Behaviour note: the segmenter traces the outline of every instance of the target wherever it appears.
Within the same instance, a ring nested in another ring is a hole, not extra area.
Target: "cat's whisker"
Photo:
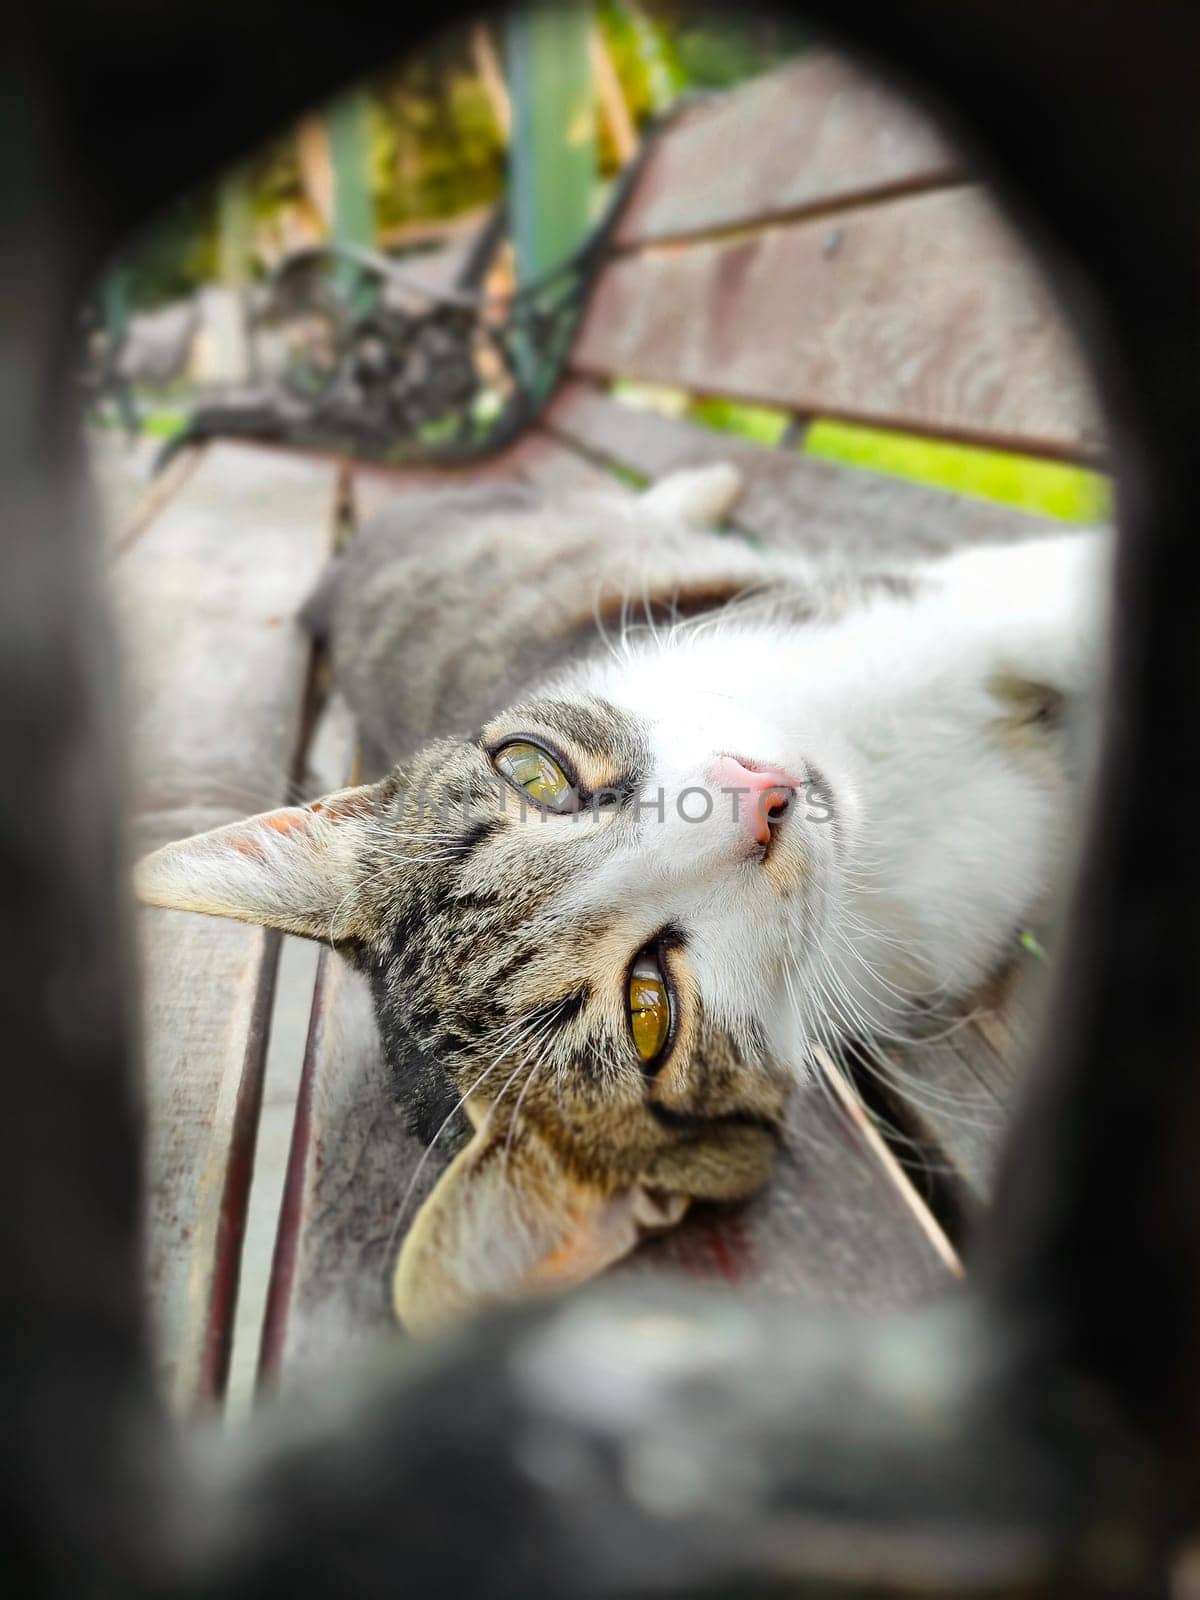
[[[626,658],[610,638],[603,619],[602,604],[603,584],[598,582],[593,590],[593,616],[598,634],[608,654],[617,666],[623,666]]]
[[[831,1050],[827,1045],[813,1053],[813,1063],[816,1075],[823,1083],[830,1070],[836,1070],[847,1094],[853,1097],[865,1116],[880,1130],[902,1166],[932,1176],[952,1175],[955,1169],[946,1162],[935,1162],[930,1157],[928,1143],[907,1133],[865,1100],[859,1085],[839,1050]],[[830,1089],[831,1104],[841,1119],[846,1119],[846,1108],[835,1090]],[[905,1146],[912,1154],[904,1153]]]
[[[976,1098],[944,1091],[907,1072],[892,1059],[883,1057],[878,1050],[879,1037],[861,1028],[853,1029],[847,1027],[845,1036],[854,1040],[862,1063],[884,1084],[894,1090],[902,1090],[909,1102],[966,1126],[991,1127],[995,1125],[993,1118],[983,1121],[963,1115],[966,1109],[989,1109],[994,1104],[983,1097]],[[818,992],[824,996],[824,1003],[837,1009],[822,981],[821,975],[816,975],[815,981]],[[898,1041],[904,1043],[922,1041]]]
[[[932,1008],[919,1010],[914,1002],[919,991],[907,993],[894,987],[839,935],[834,934],[831,939],[834,949],[861,963],[867,981],[861,981],[849,970],[837,970],[827,964],[824,970],[826,980],[854,1011],[861,1013],[860,1021],[875,1035],[902,1044],[915,1043],[918,1036],[886,1023],[876,1013],[881,1011],[901,1020],[916,1021],[920,1016],[931,1017],[938,1015]],[[894,998],[896,1004],[884,997],[889,994]]]
[[[904,1035],[884,1029],[860,1014],[856,1003],[843,985],[838,988],[834,973],[817,968],[810,973],[810,980],[827,1014],[838,1021],[837,1033],[857,1041],[861,1050],[875,1050],[875,1043],[884,1038],[895,1045],[907,1046],[922,1042],[931,1035]],[[963,1096],[942,1096],[931,1089],[929,1099],[941,1099],[956,1112],[962,1108]],[[894,1069],[894,1075],[901,1075],[901,1069]],[[834,1045],[835,1054],[841,1049]],[[918,1097],[910,1093],[910,1100]]]
[[[874,1051],[861,1053],[858,1057],[860,1066],[892,1093],[917,1109],[925,1111],[945,1123],[984,1133],[994,1133],[1002,1121],[1003,1115],[999,1104],[983,1095],[970,1097],[938,1091],[926,1081],[902,1070],[890,1059],[885,1059]]]
[[[932,1035],[924,1028],[916,1038],[905,1037],[901,1042],[917,1042],[917,1038],[926,1039],[945,1037],[970,1021],[975,1013],[965,1013],[956,1008],[952,1013],[934,1005],[918,1004],[928,997],[935,997],[939,1000],[949,1000],[941,986],[928,989],[913,987],[902,990],[891,984],[867,959],[842,930],[834,929],[831,934],[835,946],[860,966],[869,984],[883,989],[898,1001],[897,1007],[878,1000],[888,1010],[916,1019],[950,1019],[944,1035]],[[865,995],[875,998],[872,990],[858,983],[848,971],[842,974],[842,982],[855,982]]]
[[[543,1062],[541,1057],[537,1057],[530,1068],[516,1102],[506,1135],[502,1163],[502,1169],[507,1176],[510,1153],[518,1122],[523,1101]]]
[[[951,1114],[966,1126],[969,1120],[961,1115],[963,1108],[986,1104],[963,1096],[945,1093],[905,1072],[893,1061],[884,1062],[875,1052],[878,1042],[886,1041],[905,1047],[932,1041],[936,1036],[891,1034],[858,1015],[854,1003],[843,989],[841,999],[833,986],[834,975],[827,969],[816,967],[807,975],[821,1001],[825,1014],[838,1020],[840,1034],[856,1041],[860,1049],[872,1054],[868,1064],[879,1078],[893,1088],[903,1088],[909,1100],[928,1110]]]
[[[443,1134],[462,1110],[472,1094],[476,1093],[499,1064],[497,1060],[489,1064],[447,1114],[419,1158],[401,1198],[389,1232],[385,1250],[385,1258],[390,1262],[394,1249],[399,1228],[422,1173],[438,1142]]]
[[[377,885],[389,875],[398,875],[402,866],[413,865],[424,866],[446,864],[455,859],[454,854],[443,853],[415,856],[391,856],[383,866],[363,880],[352,883],[335,906],[330,916],[328,942],[331,950],[336,948],[336,928],[344,907],[350,902],[361,897],[366,890]]]
[[[390,1261],[399,1228],[423,1170],[443,1134],[473,1095],[477,1093],[510,1053],[519,1046],[529,1034],[538,1033],[539,1018],[530,1023],[527,1017],[518,1017],[516,1023],[525,1023],[526,1027],[506,1048],[502,1054],[496,1056],[463,1094],[445,1117],[419,1159],[402,1196],[390,1231],[385,1255]],[[502,1087],[499,1094],[485,1113],[483,1127],[488,1124],[494,1110],[528,1057],[528,1053]]]
[[[146,775],[142,781],[152,793],[156,787],[170,789],[174,803],[183,806],[216,807],[226,805],[254,812],[267,811],[281,807],[305,803],[307,786],[292,779],[281,786],[256,789],[239,783],[217,778],[189,779],[183,783],[176,774],[157,775],[152,773]]]

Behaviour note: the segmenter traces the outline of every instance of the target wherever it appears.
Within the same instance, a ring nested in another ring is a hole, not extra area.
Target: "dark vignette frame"
[[[897,1324],[838,1324],[700,1295],[656,1298],[654,1360],[625,1336],[647,1314],[643,1298],[602,1289],[563,1308],[502,1317],[300,1415],[268,1417],[244,1445],[168,1422],[154,1400],[137,1312],[138,1127],[132,1087],[136,1037],[120,820],[120,725],[99,576],[76,478],[75,418],[63,379],[74,305],[111,244],[167,197],[297,110],[417,37],[392,6],[320,0],[291,15],[262,0],[45,2],[9,16],[0,76],[5,247],[0,257],[0,503],[7,550],[0,600],[0,877],[6,896],[0,1006],[10,1058],[3,1181],[3,1513],[9,1572],[26,1594],[366,1594],[404,1588],[421,1595],[872,1593],[1162,1594],[1169,1550],[1196,1526],[1200,1481],[1200,977],[1195,927],[1200,878],[1192,805],[1200,777],[1194,520],[1200,500],[1196,264],[1200,257],[1200,9],[1188,0],[807,0],[802,12],[925,97],[979,156],[1041,256],[1092,358],[1120,474],[1119,619],[1104,766],[1051,1014],[967,1295]],[[679,1481],[682,1461],[692,1490],[668,1505],[655,1488]]]

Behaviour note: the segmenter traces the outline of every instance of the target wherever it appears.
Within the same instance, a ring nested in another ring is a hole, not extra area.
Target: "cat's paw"
[[[696,527],[712,527],[724,519],[742,491],[744,481],[741,471],[730,462],[720,461],[674,472],[643,493],[640,503],[653,514]]]

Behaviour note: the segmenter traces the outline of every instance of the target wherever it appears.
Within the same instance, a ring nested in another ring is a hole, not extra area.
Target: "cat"
[[[457,1117],[468,1136],[403,1240],[393,1282],[396,1313],[411,1329],[431,1328],[476,1305],[586,1278],[630,1251],[644,1231],[673,1226],[694,1199],[738,1200],[768,1180],[789,1094],[815,1045],[902,1029],[968,993],[992,971],[1056,878],[1069,837],[1074,754],[1069,732],[1099,697],[1106,535],[1080,532],[960,551],[908,569],[856,574],[711,531],[739,493],[737,471],[719,464],[675,474],[642,493],[548,497],[516,484],[410,494],[369,522],[333,564],[304,612],[309,629],[329,644],[335,681],[357,716],[366,782],[164,847],[139,865],[136,886],[146,902],[253,921],[331,944],[369,977],[385,1052],[426,1142]]]

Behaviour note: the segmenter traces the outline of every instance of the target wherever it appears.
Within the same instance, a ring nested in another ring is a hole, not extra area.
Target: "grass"
[[[1104,521],[1110,514],[1112,493],[1106,476],[1088,469],[1008,451],[976,447],[817,418],[808,429],[803,445],[805,455],[883,473],[1071,522]]]
[[[172,438],[183,431],[189,420],[189,413],[180,407],[160,407],[138,411],[140,432],[144,435],[164,440]],[[91,425],[119,430],[123,429],[123,423],[115,406],[107,403],[88,414]]]
[[[686,410],[690,419],[715,430],[731,433],[768,447],[778,446],[794,420],[788,413],[772,408],[748,405],[722,399],[699,399],[692,402]]]
[[[141,417],[141,425],[143,433],[162,439],[170,439],[183,431],[188,421],[188,414],[181,410],[161,409],[148,412]]]

